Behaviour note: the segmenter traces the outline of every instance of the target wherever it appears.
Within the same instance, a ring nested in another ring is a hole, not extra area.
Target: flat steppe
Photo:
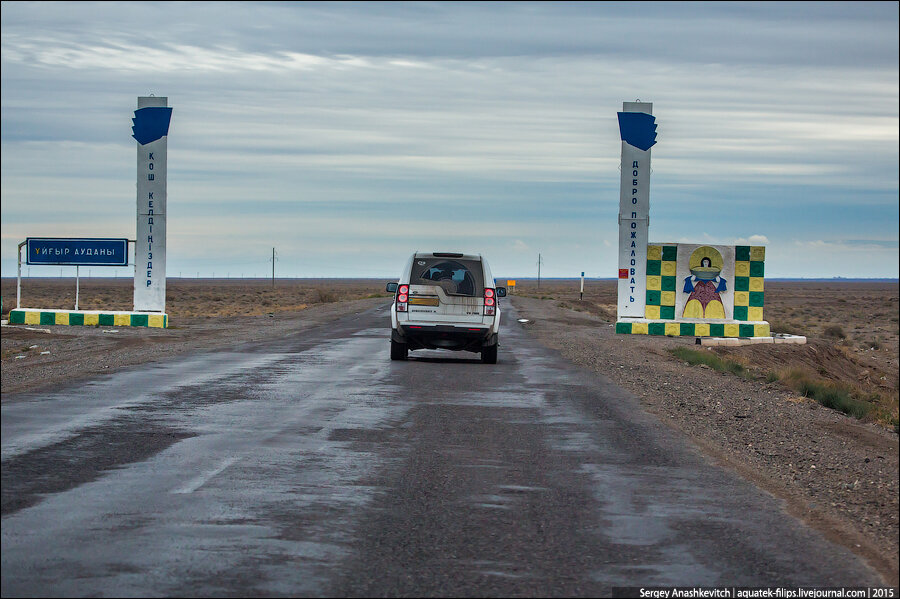
[[[865,558],[893,587],[898,585],[898,512],[898,283],[873,281],[766,281],[765,317],[774,331],[808,336],[807,345],[765,345],[707,349],[694,344],[693,338],[615,335],[616,281],[587,280],[583,299],[579,298],[579,280],[519,280],[510,301],[533,339],[560,352],[565,358],[609,378],[639,398],[647,411],[692,440],[697,450],[783,500],[785,509]],[[2,401],[16,401],[18,392],[48,389],[141,363],[170,358],[182,352],[210,350],[287,334],[388,302],[383,279],[283,279],[275,281],[257,279],[169,279],[167,289],[168,330],[119,327],[4,326],[2,330]],[[92,279],[81,279],[80,309],[128,310],[131,306],[132,279]],[[22,293],[23,307],[74,309],[75,281],[64,279],[24,279]],[[811,385],[833,389],[863,408],[855,417],[821,405],[809,391]],[[15,303],[16,279],[2,279],[3,317]],[[704,362],[693,366],[684,356],[711,356],[734,368],[726,372]],[[501,345],[500,360],[515,348]]]

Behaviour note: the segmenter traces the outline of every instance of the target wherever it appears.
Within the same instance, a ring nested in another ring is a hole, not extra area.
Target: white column
[[[144,144],[138,143],[137,152],[137,229],[134,256],[135,271],[134,290],[134,310],[164,312],[166,292],[166,234],[167,128],[166,135]],[[167,107],[167,97],[138,97],[137,108]]]
[[[619,267],[617,318],[643,318],[645,313],[646,293],[646,270],[649,216],[650,149],[643,150],[623,140],[621,154],[620,202],[619,217]],[[652,103],[624,102],[622,112],[635,112],[652,114]]]

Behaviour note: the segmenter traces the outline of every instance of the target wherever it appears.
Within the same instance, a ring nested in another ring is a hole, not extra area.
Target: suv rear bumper
[[[496,345],[498,341],[498,335],[492,332],[490,327],[461,326],[447,325],[408,325],[400,324],[397,329],[392,329],[392,341],[406,344],[410,350],[417,349],[438,349],[461,350],[480,352],[483,347]]]

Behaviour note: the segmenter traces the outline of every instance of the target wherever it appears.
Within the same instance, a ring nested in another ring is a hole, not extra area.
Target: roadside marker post
[[[21,308],[21,263],[22,265],[21,256],[21,252],[22,248],[27,244],[27,241],[22,241],[18,246],[18,255],[17,278],[17,295],[16,308]]]
[[[580,294],[580,301],[583,301],[584,281],[585,272],[583,270],[581,273]]]
[[[139,96],[133,120],[132,137],[137,141],[136,152],[137,161],[136,176],[136,240],[134,258],[134,287],[133,304],[135,312],[165,312],[167,243],[167,138],[173,109],[167,105],[167,97]]]

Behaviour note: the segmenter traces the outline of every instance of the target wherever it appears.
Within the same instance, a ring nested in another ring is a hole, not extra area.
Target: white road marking
[[[211,479],[223,471],[237,461],[238,457],[230,457],[223,461],[219,466],[196,477],[187,484],[179,488],[173,490],[169,493],[176,494],[188,494],[192,493],[198,489]]]

